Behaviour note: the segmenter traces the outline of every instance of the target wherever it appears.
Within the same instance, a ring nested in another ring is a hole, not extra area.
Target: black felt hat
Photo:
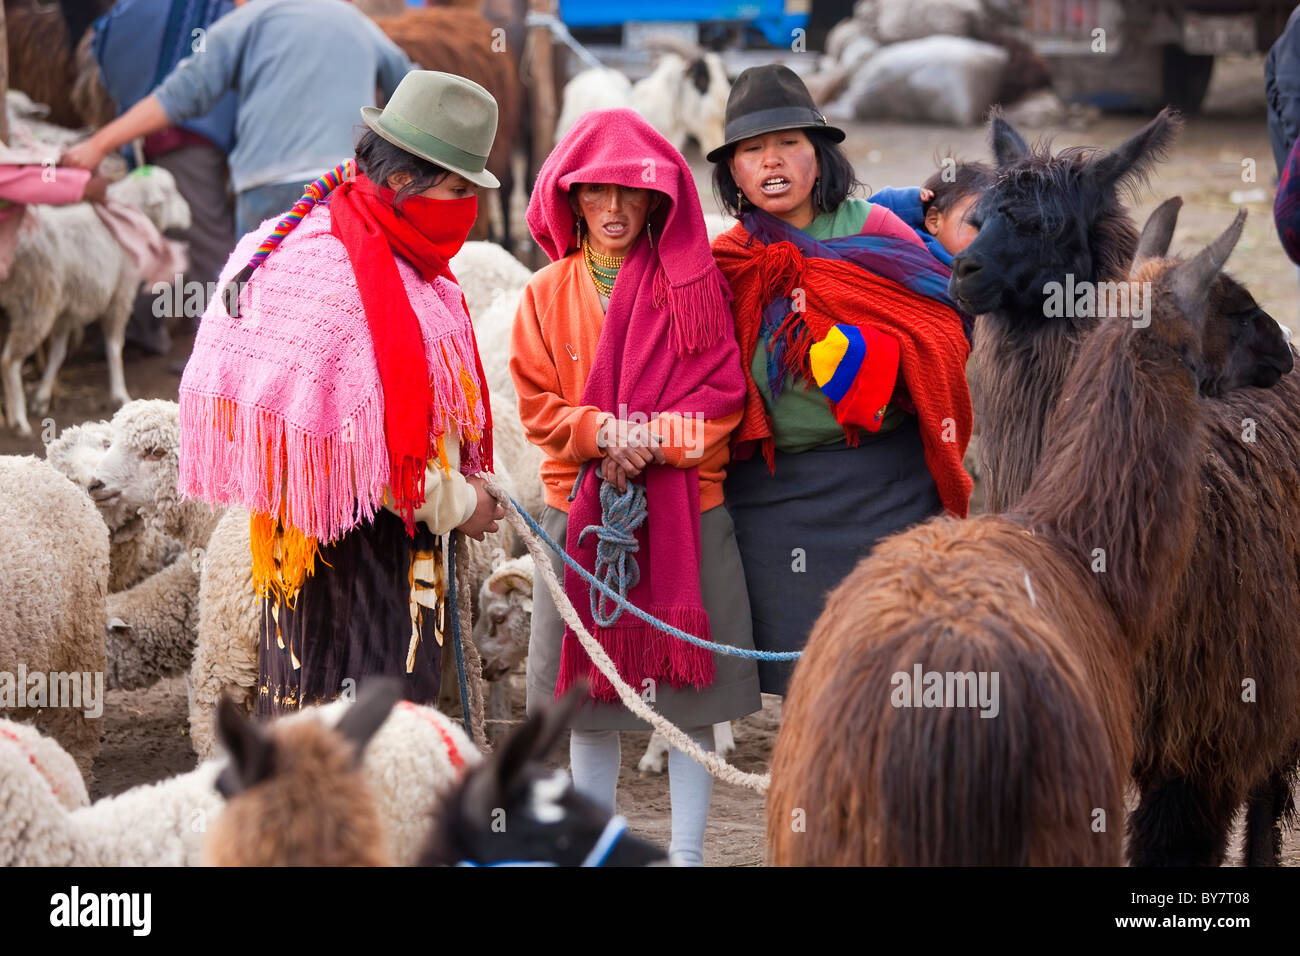
[[[726,157],[734,144],[747,138],[778,130],[815,128],[826,132],[834,143],[845,139],[844,130],[828,124],[799,76],[786,66],[774,64],[748,68],[739,75],[730,91],[725,114],[724,143],[708,153],[706,157],[710,162],[717,163]]]

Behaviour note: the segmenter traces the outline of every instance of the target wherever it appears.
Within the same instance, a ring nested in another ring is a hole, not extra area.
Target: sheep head
[[[531,623],[534,567],[531,555],[518,558],[499,562],[491,574],[481,585],[479,595],[479,614],[474,627],[473,639],[483,661],[483,679],[494,682],[507,675],[526,654]]]
[[[387,718],[402,689],[396,679],[372,679],[333,729],[317,719],[261,726],[246,717],[236,703],[224,697],[217,711],[218,734],[231,760],[215,783],[229,803],[210,829],[204,846],[205,861],[218,866],[273,866],[388,865],[387,840],[382,820],[360,767],[366,744]]]
[[[66,428],[46,446],[46,461],[88,493],[95,478],[95,471],[110,447],[112,434],[109,421],[83,423]],[[110,502],[99,507],[101,516],[111,531],[116,532],[124,527],[134,515],[117,503]]]
[[[134,400],[120,408],[110,423],[110,444],[96,466],[87,490],[103,515],[119,512],[127,518],[168,511],[178,500],[177,485],[179,470],[179,409],[176,403],[163,400]]]
[[[171,173],[164,168],[156,166],[145,166],[139,168],[118,182],[111,184],[108,189],[109,197],[123,202],[145,214],[160,232],[188,229],[192,224],[191,210],[181,194]]]

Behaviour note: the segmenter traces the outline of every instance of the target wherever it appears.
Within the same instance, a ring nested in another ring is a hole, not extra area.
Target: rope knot
[[[578,536],[578,545],[582,545],[589,533],[595,532],[597,540],[594,572],[604,588],[592,584],[590,590],[592,619],[600,627],[612,627],[624,611],[619,600],[625,601],[628,591],[639,583],[639,566],[634,555],[640,549],[635,534],[647,517],[645,485],[630,483],[622,494],[612,484],[602,479],[600,488],[601,524],[587,525]],[[606,610],[606,601],[611,609]]]

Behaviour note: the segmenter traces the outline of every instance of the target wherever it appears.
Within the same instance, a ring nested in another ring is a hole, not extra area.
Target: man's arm
[[[71,146],[62,153],[60,165],[89,170],[95,169],[107,154],[133,140],[169,126],[168,118],[156,96],[152,94],[137,103],[119,118],[103,127],[89,138]]]
[[[173,124],[205,115],[231,87],[234,81],[240,54],[252,19],[243,8],[221,18],[212,25],[205,38],[203,50],[192,54],[180,63],[151,94],[137,103],[120,117],[101,128],[89,138],[64,152],[61,163],[87,169],[96,168],[104,156],[130,142]]]

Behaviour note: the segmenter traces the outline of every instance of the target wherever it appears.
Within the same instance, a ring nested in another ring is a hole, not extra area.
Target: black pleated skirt
[[[440,622],[447,640],[453,639],[448,608],[441,623],[442,609],[420,608],[413,667],[407,668],[413,629],[411,610],[411,564],[414,553],[441,552],[441,539],[417,522],[415,538],[407,537],[402,520],[382,509],[373,522],[356,528],[334,544],[320,548],[314,572],[299,591],[294,607],[263,601],[260,634],[258,716],[270,716],[329,701],[362,686],[366,678],[377,675],[400,677],[405,683],[405,698],[416,703],[436,705],[441,681],[441,647],[437,638]]]
[[[759,650],[780,652],[802,650],[828,595],[879,540],[943,512],[939,492],[926,464],[917,418],[909,415],[903,424],[884,435],[865,437],[857,448],[840,441],[795,454],[776,452],[774,474],[770,473],[761,455],[730,463],[724,489],[742,559],[752,615],[754,644]],[[796,662],[758,662],[761,692],[784,695]]]

